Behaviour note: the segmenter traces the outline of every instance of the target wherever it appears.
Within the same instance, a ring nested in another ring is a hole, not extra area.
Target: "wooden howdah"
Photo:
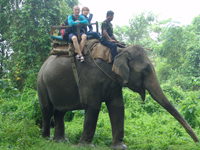
[[[55,55],[61,55],[66,54],[73,55],[73,51],[72,53],[73,50],[76,54],[77,53],[74,47],[70,42],[68,43],[65,41],[63,41],[55,40],[51,38],[51,42],[52,48],[50,52],[50,54]],[[50,35],[53,35],[53,30],[56,29],[69,28],[72,26],[52,26],[51,24],[50,28],[51,32],[50,30]],[[76,25],[78,33],[78,39],[79,43],[81,41],[80,32],[80,26],[83,26],[81,25]],[[89,25],[96,25],[96,32],[99,33],[98,26],[98,22],[94,23],[90,23]]]

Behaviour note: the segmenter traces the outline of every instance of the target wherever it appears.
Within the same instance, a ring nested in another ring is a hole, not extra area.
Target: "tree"
[[[6,38],[5,34],[8,32],[11,20],[13,20],[13,17],[17,9],[19,9],[19,6],[21,2],[21,0],[1,0],[0,3],[0,19],[1,17],[0,26],[1,26],[0,31],[0,78],[2,78],[3,77],[5,73],[6,61],[8,59],[9,43],[6,42]]]
[[[79,2],[78,1],[78,0],[66,0],[66,2],[70,8],[73,8],[76,4],[77,6]]]
[[[184,41],[185,39],[183,35],[184,35],[184,29],[182,27],[176,26],[171,26],[173,27],[169,27],[164,31],[161,36],[162,40],[162,43],[159,51],[159,55],[162,57],[167,58],[167,62],[170,64],[172,64],[172,68],[175,69],[175,68],[180,67],[183,62],[183,57],[185,50]]]
[[[185,56],[185,61],[183,66],[184,68],[184,72],[187,76],[191,76],[198,77],[200,76],[200,42],[200,15],[196,17],[195,17],[192,22],[191,25],[187,26],[185,32],[187,36],[186,42],[185,40],[187,51],[186,49]]]
[[[3,28],[7,30],[5,32],[1,30],[1,33],[5,39],[8,46],[6,47],[12,50],[9,58],[6,62],[7,70],[9,70],[9,77],[17,88],[21,89],[24,85],[26,81],[28,76],[32,76],[30,77],[34,79],[31,81],[36,83],[37,74],[41,65],[45,60],[50,50],[50,25],[59,25],[65,20],[67,15],[71,14],[72,10],[69,6],[66,0],[46,0],[42,1],[38,0],[26,0],[20,1],[16,0],[16,1],[11,0],[6,3],[6,0],[1,1],[6,4],[6,8],[3,10],[3,14],[7,14],[7,18],[5,24],[3,24]],[[16,6],[16,2],[21,2],[21,4]],[[71,0],[69,4],[72,4]]]
[[[156,52],[161,58],[165,59],[167,64],[170,64],[171,71],[175,74],[171,75],[174,77],[180,75],[187,77],[195,77],[195,78],[200,76],[200,44],[199,46],[200,40],[200,34],[199,36],[200,26],[199,22],[200,20],[200,15],[196,17],[195,17],[190,25],[184,26],[178,26],[172,25],[168,27],[165,28],[162,32],[160,36],[161,41],[159,45],[159,50],[158,48]],[[166,70],[170,71],[169,69]]]
[[[195,33],[199,35],[200,33],[200,15],[196,16],[192,21],[192,25],[194,29]]]
[[[128,44],[138,44],[143,46],[147,46],[149,47],[151,42],[153,41],[151,34],[153,32],[152,29],[153,21],[154,23],[157,18],[159,16],[157,16],[151,12],[143,12],[140,14],[133,14],[133,19],[132,17],[129,21],[129,25],[125,25],[121,27],[120,26],[116,26],[116,27],[114,30],[117,40],[118,39],[121,41],[123,41]]]

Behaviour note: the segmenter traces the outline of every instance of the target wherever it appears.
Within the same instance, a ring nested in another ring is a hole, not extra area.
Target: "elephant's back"
[[[43,82],[47,90],[50,100],[53,104],[56,109],[63,110],[68,110],[75,109],[69,106],[75,102],[77,105],[79,100],[78,88],[75,81],[71,64],[71,58],[63,57],[59,56],[50,56],[41,67],[38,77],[38,82]]]
[[[53,80],[59,79],[67,76],[71,76],[70,75],[72,72],[73,74],[71,64],[71,59],[66,57],[56,56],[50,56],[44,63],[41,68],[39,72],[39,76],[43,76],[42,79],[47,82],[49,82]]]

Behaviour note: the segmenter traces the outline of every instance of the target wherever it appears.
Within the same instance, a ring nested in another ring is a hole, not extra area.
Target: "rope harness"
[[[98,44],[96,43],[91,47],[90,51],[87,46],[89,45],[85,44],[86,47],[88,52],[89,52],[90,55],[96,66],[105,74],[112,80],[115,82],[117,81],[114,79],[100,67],[95,60],[91,53],[91,50]],[[71,57],[71,61],[72,67],[73,72],[77,86],[79,87],[79,80],[77,70],[75,63],[75,61],[74,57]]]
[[[117,81],[115,80],[109,75],[107,75],[109,74],[105,72],[96,62],[91,53],[91,51],[97,44],[98,43],[94,44],[90,50],[88,48],[86,43],[86,47],[92,58],[96,66],[104,73],[111,79],[115,82]]]
[[[73,72],[77,86],[79,87],[79,80],[77,70],[76,68],[74,56],[72,58],[71,56],[71,60],[72,68]]]

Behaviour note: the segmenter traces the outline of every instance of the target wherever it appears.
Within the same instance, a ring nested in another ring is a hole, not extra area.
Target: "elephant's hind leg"
[[[55,126],[54,136],[53,140],[58,141],[68,140],[67,139],[65,136],[65,132],[64,117],[66,112],[61,112],[57,110],[54,112]]]
[[[44,112],[44,109],[42,109],[43,122],[42,131],[42,136],[45,138],[50,138],[50,125],[51,127],[50,122],[51,118],[53,114],[53,109],[51,112],[50,110],[48,114],[45,110]]]
[[[53,111],[54,109],[52,104],[49,100],[48,95],[44,94],[45,92],[40,89],[40,86],[38,86],[38,96],[41,109],[42,113],[43,120],[42,131],[42,136],[45,138],[50,138],[50,125],[51,127],[50,121],[53,115]]]

